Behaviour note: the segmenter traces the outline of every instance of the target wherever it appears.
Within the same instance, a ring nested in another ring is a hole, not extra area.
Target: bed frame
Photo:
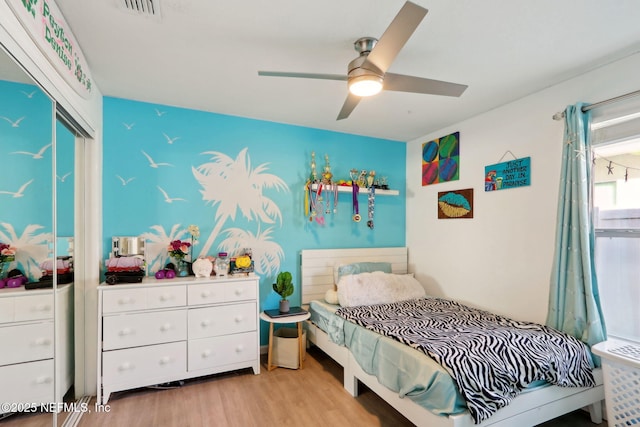
[[[311,323],[307,322],[307,335],[309,340],[331,357],[344,368],[344,387],[353,396],[357,396],[359,381],[364,384],[416,425],[434,427],[459,427],[490,426],[497,427],[532,426],[584,407],[588,407],[591,415],[591,420],[597,424],[602,422],[602,412],[604,396],[603,378],[601,368],[595,369],[594,374],[597,386],[590,388],[578,388],[549,386],[523,393],[516,398],[508,405],[480,424],[474,424],[473,419],[468,412],[450,416],[439,416],[420,406],[408,398],[404,398],[379,383],[376,377],[363,371],[347,348],[333,343],[324,332]],[[391,262],[394,274],[407,273],[407,247],[402,247],[384,248],[330,249],[303,250],[301,256],[302,304],[306,305],[313,299],[323,299],[326,291],[334,286],[333,270],[335,265],[370,261],[382,261]]]

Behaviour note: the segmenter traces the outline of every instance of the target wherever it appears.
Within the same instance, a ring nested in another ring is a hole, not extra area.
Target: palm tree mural
[[[254,268],[256,273],[266,276],[273,276],[280,270],[280,262],[284,255],[281,247],[274,242],[270,241],[273,228],[269,227],[262,234],[259,229],[256,235],[249,231],[237,228],[229,228],[223,232],[227,237],[221,242],[221,248],[229,253],[233,253],[246,247],[252,248],[252,258],[254,262]]]
[[[42,275],[42,271],[39,264],[49,256],[49,243],[52,242],[53,236],[52,232],[40,233],[35,232],[45,227],[41,225],[33,224],[28,225],[24,230],[22,235],[18,236],[13,226],[8,223],[2,223],[5,232],[0,231],[0,241],[16,248],[15,261],[12,262],[28,276],[30,280],[38,280]]]
[[[145,259],[147,263],[146,268],[146,272],[156,271],[164,268],[169,257],[167,249],[171,241],[179,239],[181,240],[189,235],[187,228],[180,229],[181,224],[174,224],[168,235],[162,225],[154,225],[149,228],[154,231],[142,233],[141,236],[145,241]]]
[[[203,188],[201,192],[203,200],[217,208],[215,214],[216,223],[200,252],[200,256],[207,255],[213,243],[219,234],[227,219],[235,220],[238,209],[247,220],[271,224],[277,221],[282,222],[281,212],[277,205],[269,198],[263,195],[263,190],[273,188],[277,190],[290,191],[284,181],[277,176],[266,172],[268,163],[262,164],[253,169],[245,147],[235,159],[219,152],[205,152],[201,154],[211,154],[211,162],[192,168],[193,175]],[[254,250],[260,250],[257,245]]]

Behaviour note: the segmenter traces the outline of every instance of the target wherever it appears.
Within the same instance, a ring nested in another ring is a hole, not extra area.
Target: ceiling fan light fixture
[[[357,96],[364,97],[372,96],[378,94],[382,89],[383,78],[375,75],[362,75],[349,79],[348,86],[349,90],[352,94]]]

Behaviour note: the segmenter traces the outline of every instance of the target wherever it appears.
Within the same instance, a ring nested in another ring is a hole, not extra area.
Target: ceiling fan
[[[347,118],[363,97],[374,95],[384,90],[459,97],[469,86],[455,83],[386,72],[399,52],[416,29],[428,11],[420,6],[408,1],[403,6],[379,40],[371,37],[362,37],[353,44],[356,50],[360,55],[349,63],[347,75],[333,74],[286,72],[264,71],[258,71],[258,76],[288,77],[347,81],[349,93],[337,118],[339,120]]]

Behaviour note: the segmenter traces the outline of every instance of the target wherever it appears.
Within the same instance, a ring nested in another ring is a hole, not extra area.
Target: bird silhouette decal
[[[157,115],[158,116],[160,117],[167,113],[164,111],[160,111],[160,110],[156,108],[155,111]]]
[[[123,186],[125,186],[133,180],[136,178],[134,177],[132,177],[125,180],[124,178],[119,175],[116,175],[116,176],[121,182]]]
[[[0,190],[0,194],[9,194],[13,196],[13,198],[17,198],[22,197],[24,196],[24,192],[27,186],[31,184],[33,182],[33,178],[21,186],[17,192],[5,191]]]
[[[143,154],[148,160],[150,164],[150,167],[154,168],[158,168],[160,166],[173,166],[172,164],[168,163],[156,163],[144,150],[140,150]]]
[[[163,195],[166,203],[171,203],[174,201],[186,201],[186,199],[180,198],[173,198],[169,197],[166,191],[159,186],[157,187]]]
[[[17,151],[11,153],[13,154],[23,154],[32,156],[33,159],[42,159],[44,152],[53,144],[49,144],[44,146],[36,153],[29,152],[25,151]]]
[[[123,122],[124,123],[122,123],[127,130],[131,130],[134,127],[135,123],[128,124]]]
[[[56,175],[56,176],[61,182],[65,182],[66,178],[70,175],[71,175],[72,172],[69,172],[67,173],[62,176],[60,176]]]
[[[25,117],[24,116],[14,121],[9,118],[4,116],[0,116],[0,119],[2,119],[10,123],[12,127],[19,127],[21,121],[25,119]]]
[[[173,144],[173,142],[181,138],[179,137],[172,137],[174,138],[169,137],[166,133],[163,133],[163,134],[166,139],[168,143],[169,144]]]
[[[21,91],[26,97],[31,99],[37,92],[37,90],[35,90],[30,93],[23,91]]]

